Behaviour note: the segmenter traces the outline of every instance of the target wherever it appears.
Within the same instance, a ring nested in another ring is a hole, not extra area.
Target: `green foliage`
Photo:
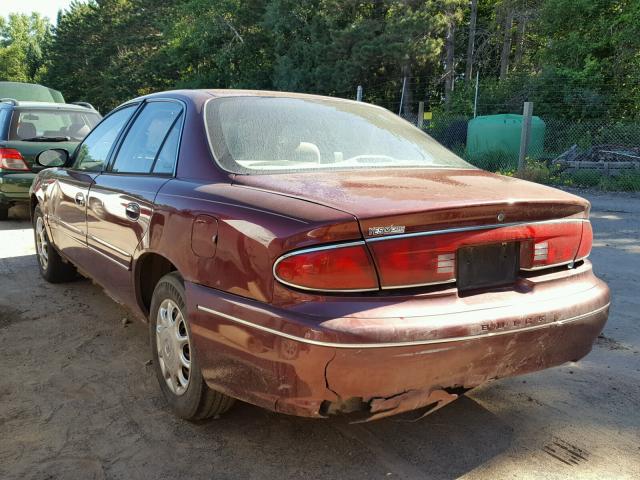
[[[68,100],[88,100],[102,110],[109,110],[128,98],[173,86],[175,74],[158,61],[157,55],[164,42],[164,29],[169,28],[166,22],[180,0],[158,2],[151,0],[90,0],[87,4],[75,0],[59,19],[54,38],[47,52],[49,66],[43,80],[47,85],[62,91]]]
[[[86,99],[107,110],[128,98],[156,90],[183,87],[278,89],[353,97],[356,85],[364,85],[364,100],[398,111],[403,77],[408,77],[404,111],[415,109],[416,100],[426,100],[429,108],[468,116],[473,112],[474,83],[464,80],[470,2],[463,0],[198,0],[75,0],[61,17],[52,37],[49,25],[39,16],[12,15],[0,21],[0,78],[21,81],[41,80],[73,100]],[[625,121],[640,115],[640,36],[636,35],[640,17],[640,2],[634,0],[486,0],[479,2],[473,66],[481,75],[478,111],[483,114],[520,112],[524,100],[534,101],[536,114],[578,120],[607,117]],[[442,106],[445,65],[445,40],[450,24],[454,26],[454,71],[457,79],[451,100]],[[506,51],[509,75],[499,75]]]
[[[44,61],[43,49],[50,40],[50,26],[46,19],[35,13],[30,15],[18,14],[10,14],[7,19],[0,16],[0,80],[35,83],[44,72]]]
[[[512,153],[501,151],[494,151],[492,152],[485,152],[473,159],[468,159],[468,161],[479,168],[492,172],[496,172],[507,175],[512,175],[517,169],[517,164],[518,160]]]
[[[54,29],[38,14],[0,16],[0,80],[39,82],[62,91],[68,101],[88,100],[104,112],[132,97],[170,88],[240,88],[285,90],[354,97],[357,84],[364,86],[364,99],[398,112],[403,78],[407,77],[403,112],[413,113],[418,100],[425,100],[433,117],[424,130],[458,154],[465,157],[466,122],[474,110],[475,72],[480,71],[478,114],[521,113],[523,101],[534,101],[534,112],[546,121],[544,156],[550,160],[576,144],[581,151],[600,144],[638,146],[638,122],[640,111],[640,0],[479,0],[472,79],[464,79],[470,15],[468,0],[74,0]],[[594,171],[563,173],[541,161],[528,160],[525,177],[538,182],[608,189],[638,189],[638,174],[605,177]],[[517,158],[504,152],[490,152],[472,161],[482,168],[511,175],[516,172]],[[454,89],[447,103],[443,102],[447,47],[454,47]],[[450,30],[454,32],[453,43],[445,41]]]

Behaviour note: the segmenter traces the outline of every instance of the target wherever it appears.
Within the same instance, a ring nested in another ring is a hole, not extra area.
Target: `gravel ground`
[[[498,381],[480,388],[423,420],[413,423],[394,418],[353,426],[339,419],[309,420],[274,414],[240,402],[223,418],[194,425],[174,418],[164,404],[152,370],[145,324],[122,321],[128,314],[86,279],[63,285],[48,285],[38,275],[30,227],[25,211],[13,211],[14,218],[0,226],[0,479],[184,478],[418,478],[422,479],[567,478],[640,478],[640,198],[623,195],[586,194],[593,204],[592,215],[596,237],[592,259],[598,274],[610,283],[613,293],[612,316],[591,354],[580,362],[521,377]]]

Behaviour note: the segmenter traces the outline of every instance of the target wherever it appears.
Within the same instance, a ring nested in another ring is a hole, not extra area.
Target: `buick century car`
[[[539,370],[584,358],[608,319],[609,288],[595,276],[588,258],[593,243],[588,202],[569,193],[476,169],[388,110],[363,103],[317,96],[255,91],[197,90],[159,93],[128,101],[108,115],[72,154],[62,149],[41,152],[37,161],[48,168],[38,174],[31,189],[31,206],[40,271],[51,283],[72,280],[78,271],[103,286],[107,293],[148,322],[153,363],[162,392],[173,410],[184,419],[201,419],[225,412],[236,398],[278,412],[315,418],[345,413],[364,421],[414,410],[421,416],[440,408],[472,388],[495,379]]]

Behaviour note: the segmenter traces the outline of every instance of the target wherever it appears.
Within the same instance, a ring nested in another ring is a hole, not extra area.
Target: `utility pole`
[[[418,112],[417,127],[421,129],[422,129],[424,120],[424,101],[420,101],[419,104],[418,108]]]
[[[526,164],[526,158],[530,136],[532,114],[533,110],[533,102],[524,102],[521,135],[518,165],[518,174],[521,178],[525,172]]]
[[[363,87],[360,85],[357,86],[356,100],[359,102],[361,102],[363,97]]]

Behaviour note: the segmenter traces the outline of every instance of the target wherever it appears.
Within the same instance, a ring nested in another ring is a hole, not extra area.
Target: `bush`
[[[467,158],[468,162],[484,170],[503,173],[516,171],[517,167],[517,158],[514,158],[513,154],[505,151],[494,151],[480,154],[472,159]]]
[[[590,170],[579,170],[569,173],[563,173],[563,178],[567,177],[570,181],[570,185],[581,187],[595,187],[599,186],[603,178],[601,173],[596,171]]]
[[[609,191],[640,191],[640,172],[638,173],[628,173],[615,176],[603,176],[599,185],[602,190]]]

